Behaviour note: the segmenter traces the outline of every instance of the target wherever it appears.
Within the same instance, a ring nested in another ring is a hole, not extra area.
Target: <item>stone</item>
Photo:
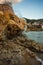
[[[34,42],[33,40],[27,40],[27,38],[24,35],[22,35],[22,32],[23,32],[26,24],[26,22],[24,21],[24,19],[19,18],[18,16],[15,15],[12,9],[12,7],[9,4],[0,4],[0,65],[41,65],[41,63],[39,61],[36,60],[36,58],[35,58],[37,56],[36,53],[40,52],[39,53],[41,53],[42,49],[41,49],[42,47],[40,47],[40,44],[39,47],[38,47],[38,44],[36,44],[36,42]],[[40,51],[39,50],[38,48],[40,47]],[[36,50],[38,50],[36,51]],[[8,13],[7,13],[8,12]],[[37,51],[38,51],[38,52]]]

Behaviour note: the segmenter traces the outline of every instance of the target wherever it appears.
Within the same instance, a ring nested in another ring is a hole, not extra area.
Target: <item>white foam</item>
[[[37,61],[41,62],[41,65],[43,65],[43,60],[41,59],[37,56],[35,57]]]

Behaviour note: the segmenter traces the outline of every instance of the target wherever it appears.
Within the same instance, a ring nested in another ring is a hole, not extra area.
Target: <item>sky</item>
[[[14,5],[13,3],[13,7],[15,14],[19,16],[20,17],[24,17],[30,19],[43,19],[43,0],[21,0],[23,1],[19,3]]]

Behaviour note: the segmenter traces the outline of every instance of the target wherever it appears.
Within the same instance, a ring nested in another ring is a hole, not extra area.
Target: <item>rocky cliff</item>
[[[21,19],[14,14],[12,14],[13,12],[11,8],[9,10],[8,12],[6,12],[7,10],[4,11],[3,10],[1,10],[1,8],[3,9],[2,6],[6,9],[6,5],[4,6],[3,5],[0,5],[0,7],[1,7],[0,9],[0,65],[41,65],[41,62],[37,61],[37,59],[35,57],[38,56],[40,54],[42,55],[41,57],[39,56],[43,60],[43,45],[40,45],[37,43],[35,41],[29,40],[26,39],[26,37],[24,35],[22,35],[22,33],[24,29],[26,24],[23,19]],[[7,7],[9,8],[9,5],[7,5]],[[9,12],[10,10],[12,13]],[[5,12],[6,12],[6,13]],[[5,15],[6,14],[6,15]]]

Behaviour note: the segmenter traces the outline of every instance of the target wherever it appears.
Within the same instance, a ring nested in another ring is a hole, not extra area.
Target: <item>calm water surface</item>
[[[32,32],[26,32],[22,33],[25,34],[29,40],[30,39],[35,40],[35,41],[40,43],[43,44],[43,31],[38,32],[34,31],[36,32],[30,31]]]

